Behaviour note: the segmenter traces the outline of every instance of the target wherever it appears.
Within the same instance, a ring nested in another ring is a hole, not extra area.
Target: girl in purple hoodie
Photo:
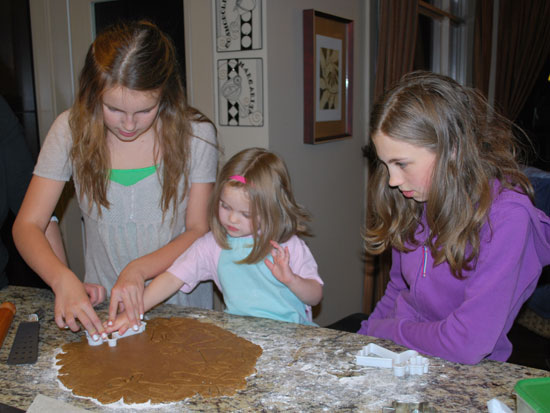
[[[543,266],[550,264],[550,219],[533,205],[533,189],[525,175],[519,170],[512,124],[492,110],[481,95],[447,77],[427,72],[415,72],[407,75],[379,99],[371,115],[371,137],[368,148],[371,170],[369,181],[369,212],[365,237],[367,253],[378,254],[392,247],[392,263],[389,282],[385,294],[367,320],[363,321],[359,333],[392,340],[400,345],[455,362],[474,364],[485,358],[504,361],[511,355],[512,347],[507,335],[522,305],[534,290]]]

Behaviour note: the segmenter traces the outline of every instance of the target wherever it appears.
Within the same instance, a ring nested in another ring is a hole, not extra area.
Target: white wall
[[[269,148],[284,157],[290,171],[297,200],[309,209],[313,216],[311,228],[315,237],[306,239],[318,263],[321,276],[325,282],[324,297],[315,321],[321,325],[327,325],[349,314],[361,311],[363,281],[362,244],[360,232],[364,222],[364,201],[365,197],[364,164],[361,148],[365,141],[367,112],[365,102],[365,76],[366,72],[363,61],[368,49],[364,33],[367,12],[364,0],[266,0],[268,66]],[[302,10],[311,8],[353,20],[355,25],[353,137],[349,139],[315,145],[303,144],[303,51]]]
[[[57,116],[71,106],[74,100],[74,87],[76,82],[75,69],[79,69],[91,40],[90,24],[89,19],[80,19],[78,24],[71,26],[70,19],[71,11],[80,11],[85,8],[82,1],[70,3],[64,0],[29,0],[33,51],[33,59],[35,83],[35,92],[38,115],[39,137],[42,144],[51,125]],[[56,209],[56,213],[62,217],[60,225],[69,266],[82,280],[84,276],[84,261],[81,216],[76,199],[71,194],[72,185],[66,185],[61,201]],[[81,33],[79,37],[74,37],[74,29],[79,29]]]

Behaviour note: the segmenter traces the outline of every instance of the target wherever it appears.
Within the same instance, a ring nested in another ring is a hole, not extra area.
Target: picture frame
[[[218,120],[221,126],[242,126],[261,127],[264,125],[263,86],[263,60],[260,58],[232,58],[228,59],[218,59],[217,64],[218,96]]]
[[[236,0],[216,0],[216,42],[217,52],[229,52],[259,50],[263,48],[262,29],[262,0],[250,0],[246,1]]]
[[[304,144],[318,144],[348,138],[352,136],[353,100],[353,21],[312,9],[303,10],[304,83]]]

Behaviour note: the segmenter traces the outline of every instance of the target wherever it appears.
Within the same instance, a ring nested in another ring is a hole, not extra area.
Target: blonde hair
[[[388,169],[377,157],[372,138],[375,134],[380,133],[416,146],[426,148],[435,154],[436,159],[425,209],[429,230],[428,245],[437,265],[447,261],[455,277],[461,277],[463,271],[472,269],[479,254],[481,228],[487,222],[492,200],[492,182],[500,182],[501,190],[505,188],[526,194],[533,200],[533,189],[527,178],[520,170],[518,162],[518,143],[513,132],[513,124],[492,109],[481,94],[472,89],[462,86],[448,77],[428,72],[414,72],[405,76],[377,101],[371,115],[370,143],[366,146],[370,166],[368,200],[368,214],[365,242],[367,253],[379,254],[390,247],[407,252],[406,244],[418,245],[415,235],[421,221],[424,205],[403,196],[397,188],[388,187]]]
[[[107,197],[109,181],[110,159],[102,110],[102,99],[104,91],[117,86],[137,91],[159,91],[159,111],[154,126],[160,118],[161,126],[155,144],[162,156],[162,195],[160,204],[164,215],[171,206],[174,210],[188,192],[189,155],[192,121],[209,121],[206,117],[195,109],[187,105],[175,49],[171,40],[155,25],[146,20],[111,26],[98,35],[89,48],[79,80],[79,89],[75,104],[71,107],[69,123],[73,137],[71,154],[76,178],[80,184],[80,197],[87,196],[90,210],[95,203],[101,215],[101,206],[109,208],[110,204]],[[178,195],[178,185],[183,174],[185,178],[183,192]]]
[[[244,189],[248,194],[252,224],[254,245],[250,254],[239,263],[254,264],[265,258],[270,252],[272,248],[270,239],[280,243],[285,242],[294,235],[309,235],[305,223],[311,219],[308,212],[295,201],[292,191],[290,177],[284,161],[275,154],[261,148],[250,148],[242,151],[233,156],[223,167],[218,175],[210,205],[209,221],[212,232],[218,244],[225,249],[230,249],[227,239],[227,234],[219,219],[219,207],[221,194],[225,185]],[[243,176],[245,183],[230,178],[235,175]]]

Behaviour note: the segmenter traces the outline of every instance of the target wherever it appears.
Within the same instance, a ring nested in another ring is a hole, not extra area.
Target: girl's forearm
[[[57,219],[52,218],[49,223],[45,231],[45,236],[49,243],[54,253],[58,258],[64,265],[68,265],[62,237]]]
[[[166,271],[179,256],[192,245],[194,241],[203,235],[208,231],[201,229],[190,229],[181,234],[169,243],[155,251],[146,255],[136,259],[127,266],[132,267],[141,273],[144,281],[153,278]]]
[[[213,189],[213,183],[192,183],[189,192],[189,198],[185,217],[186,229],[187,230],[163,247],[147,255],[137,259],[130,263],[131,270],[140,273],[144,280],[151,279],[167,270],[174,261],[193,244],[193,242],[208,232],[209,228],[207,214],[209,197]]]
[[[184,282],[169,272],[164,272],[155,278],[145,289],[144,294],[144,303],[145,311],[149,310],[163,301],[175,293],[183,286]]]
[[[52,249],[52,246],[45,233],[39,226],[16,219],[13,228],[13,234],[14,242],[21,256],[33,271],[39,275],[55,292],[57,287],[62,281],[68,277],[78,277],[67,267],[64,252],[60,254]]]
[[[64,255],[55,242],[62,244],[59,231],[55,232],[56,227],[52,226],[51,217],[66,182],[53,180],[34,175],[31,180],[25,196],[13,225],[12,231],[14,242],[20,254],[29,266],[56,292],[63,280],[73,278],[78,280],[77,276],[69,269],[65,263]],[[53,244],[55,249],[51,249]]]
[[[287,285],[290,290],[304,303],[311,306],[315,306],[321,301],[322,297],[322,285],[315,280],[311,279],[306,279],[296,275],[292,281]]]

